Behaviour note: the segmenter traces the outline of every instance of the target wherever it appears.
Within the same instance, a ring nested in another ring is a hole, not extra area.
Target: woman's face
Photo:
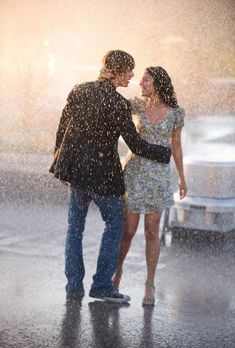
[[[154,80],[152,76],[146,71],[145,72],[140,82],[140,84],[142,92],[142,96],[147,97],[149,97],[155,94],[156,94],[155,88],[154,85]]]

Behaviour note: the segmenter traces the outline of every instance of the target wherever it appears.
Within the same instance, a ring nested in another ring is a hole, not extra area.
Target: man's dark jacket
[[[100,195],[121,195],[125,193],[123,174],[118,152],[118,140],[121,135],[124,140],[133,153],[164,163],[169,163],[170,159],[170,149],[159,145],[151,145],[142,139],[137,132],[131,117],[131,106],[129,101],[119,94],[111,81],[107,80],[100,80],[86,83],[75,86],[68,96],[67,103],[63,110],[56,136],[55,157],[54,161],[50,170],[56,178],[69,182],[81,188],[87,189]]]

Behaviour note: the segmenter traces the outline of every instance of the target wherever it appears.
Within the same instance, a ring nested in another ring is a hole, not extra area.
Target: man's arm
[[[127,105],[122,107],[121,115],[123,115],[122,122],[121,130],[121,134],[124,140],[133,153],[152,160],[165,164],[170,162],[171,153],[171,149],[168,147],[163,147],[165,146],[151,144],[141,138],[139,134],[136,130],[135,126],[131,118],[131,108],[129,102]]]
[[[67,103],[63,109],[58,128],[56,134],[56,140],[54,152],[55,155],[60,146],[63,140],[65,132],[69,125],[73,117],[74,118],[79,112],[80,107],[81,109],[82,103],[82,98],[80,89],[78,85],[76,85],[69,94],[67,99]],[[84,100],[83,103],[84,105]]]
[[[69,106],[67,103],[62,112],[62,116],[61,116],[58,128],[56,134],[56,141],[54,150],[54,154],[56,154],[56,153],[59,148],[61,144],[66,130],[69,124],[71,117],[72,117]]]

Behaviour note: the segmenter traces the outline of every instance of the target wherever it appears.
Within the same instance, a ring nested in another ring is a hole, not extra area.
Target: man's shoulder
[[[128,100],[115,89],[112,84],[108,83],[106,82],[108,81],[98,80],[94,80],[96,81],[91,81],[80,83],[75,85],[72,90],[73,94],[78,94],[93,98],[94,94],[102,99],[110,98],[117,108],[122,107],[120,108],[129,109],[131,108],[131,104],[129,100]]]
[[[129,107],[130,103],[129,100],[128,100],[121,94],[117,91],[115,89],[115,94],[117,99],[118,99],[120,103],[124,105],[128,105]]]
[[[96,85],[95,84],[96,81],[88,81],[90,82],[85,82],[76,84],[72,89],[73,92],[76,92],[88,89]]]

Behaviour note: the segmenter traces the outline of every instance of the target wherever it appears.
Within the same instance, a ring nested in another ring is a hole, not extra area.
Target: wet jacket
[[[67,104],[63,110],[56,136],[55,157],[54,161],[50,170],[56,178],[67,181],[81,188],[86,189],[101,195],[122,195],[125,191],[123,174],[118,152],[118,140],[121,135],[124,140],[133,153],[159,162],[166,163],[170,162],[170,149],[159,145],[151,145],[141,138],[137,132],[131,117],[131,107],[129,102],[117,92],[115,87],[110,80],[99,80],[76,85],[70,93],[67,99]]]

